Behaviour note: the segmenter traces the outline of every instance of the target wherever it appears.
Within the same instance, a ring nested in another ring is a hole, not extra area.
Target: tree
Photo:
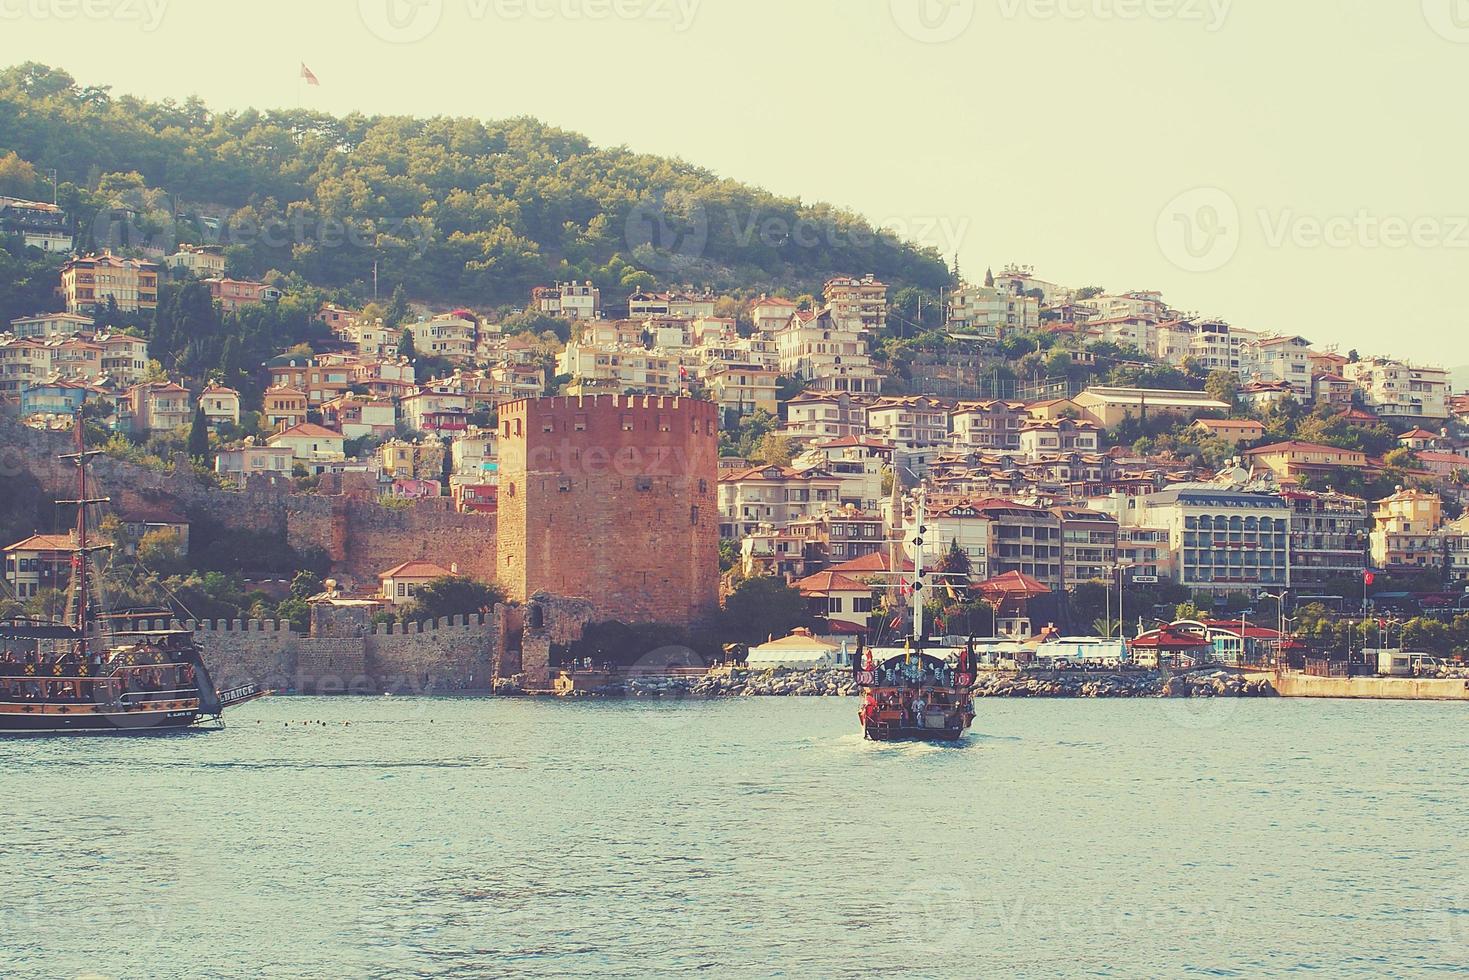
[[[1238,378],[1234,372],[1224,369],[1219,369],[1210,373],[1205,382],[1205,391],[1211,398],[1225,403],[1230,406],[1231,411],[1237,410],[1240,404]]]
[[[946,576],[941,584],[954,584],[956,588],[966,585],[968,580],[972,575],[972,564],[968,555],[955,539],[937,566],[937,571]]]
[[[991,268],[987,268],[984,279],[984,285],[988,288],[993,288],[995,285],[995,279]]]
[[[164,576],[180,574],[187,569],[187,563],[178,534],[165,530],[157,530],[145,534],[138,545],[136,554],[139,564],[150,571]]]
[[[808,620],[807,604],[800,592],[779,579],[762,576],[745,580],[737,585],[726,600],[721,618],[721,628],[726,642],[760,643],[770,636],[784,636]]]
[[[323,592],[325,588],[325,583],[321,576],[310,570],[302,570],[295,575],[290,585],[290,594],[292,598],[304,600]]]
[[[405,618],[432,619],[488,612],[505,600],[504,590],[498,585],[485,584],[469,577],[455,575],[438,579],[419,587],[415,593],[413,607],[405,614]]]
[[[209,423],[201,403],[196,409],[188,437],[187,450],[189,457],[197,462],[206,462],[210,454]]]
[[[755,454],[756,460],[768,465],[783,466],[789,466],[793,460],[790,439],[776,432],[769,432],[763,437]]]
[[[411,363],[417,360],[414,338],[411,330],[405,329],[402,333],[399,340],[398,349],[399,355],[407,360]]]
[[[409,314],[409,308],[406,293],[403,284],[399,283],[395,288],[388,307],[383,317],[385,326],[390,327],[400,326],[407,318]]]
[[[0,158],[0,194],[25,198],[35,196],[39,183],[36,168],[29,162],[20,158],[16,152],[12,151]]]

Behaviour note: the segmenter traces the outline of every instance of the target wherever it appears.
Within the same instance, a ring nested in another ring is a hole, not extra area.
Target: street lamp
[[[1273,599],[1277,601],[1278,611],[1278,645],[1283,648],[1285,637],[1284,629],[1285,619],[1283,610],[1285,601],[1291,595],[1288,589],[1277,594],[1273,594],[1263,591],[1257,595],[1257,599]],[[1242,652],[1245,641],[1243,634],[1241,638]],[[1279,656],[1279,647],[1276,655]]]

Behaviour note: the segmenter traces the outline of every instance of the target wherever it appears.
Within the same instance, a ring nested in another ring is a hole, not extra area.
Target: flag
[[[308,85],[319,87],[320,83],[317,77],[303,62],[300,67],[300,78],[306,81]]]
[[[1372,586],[1375,582],[1375,573],[1370,570],[1364,571],[1364,584],[1367,586]]]

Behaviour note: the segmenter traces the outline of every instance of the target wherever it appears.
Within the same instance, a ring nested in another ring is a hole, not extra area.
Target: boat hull
[[[881,742],[909,742],[916,741],[953,743],[962,740],[967,732],[962,728],[940,729],[923,728],[908,726],[866,726],[864,730],[868,739]]]
[[[179,708],[155,711],[136,711],[120,712],[95,710],[89,705],[60,706],[47,704],[34,706],[30,712],[7,705],[0,712],[0,737],[19,735],[108,734],[126,735],[184,730],[194,727],[201,717],[197,707]]]

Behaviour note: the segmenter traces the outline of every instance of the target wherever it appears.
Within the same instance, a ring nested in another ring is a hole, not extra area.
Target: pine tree
[[[409,312],[406,291],[400,282],[394,291],[384,317],[385,326],[394,327],[401,325],[407,318]]]
[[[189,456],[197,461],[204,462],[209,454],[209,434],[208,421],[201,403],[196,409],[189,435],[187,449]]]
[[[398,347],[399,355],[405,358],[411,363],[416,362],[417,356],[412,331],[405,329],[401,335]]]
[[[995,280],[993,274],[992,269],[987,268],[985,276],[984,285],[988,288],[993,288],[995,284]]]

